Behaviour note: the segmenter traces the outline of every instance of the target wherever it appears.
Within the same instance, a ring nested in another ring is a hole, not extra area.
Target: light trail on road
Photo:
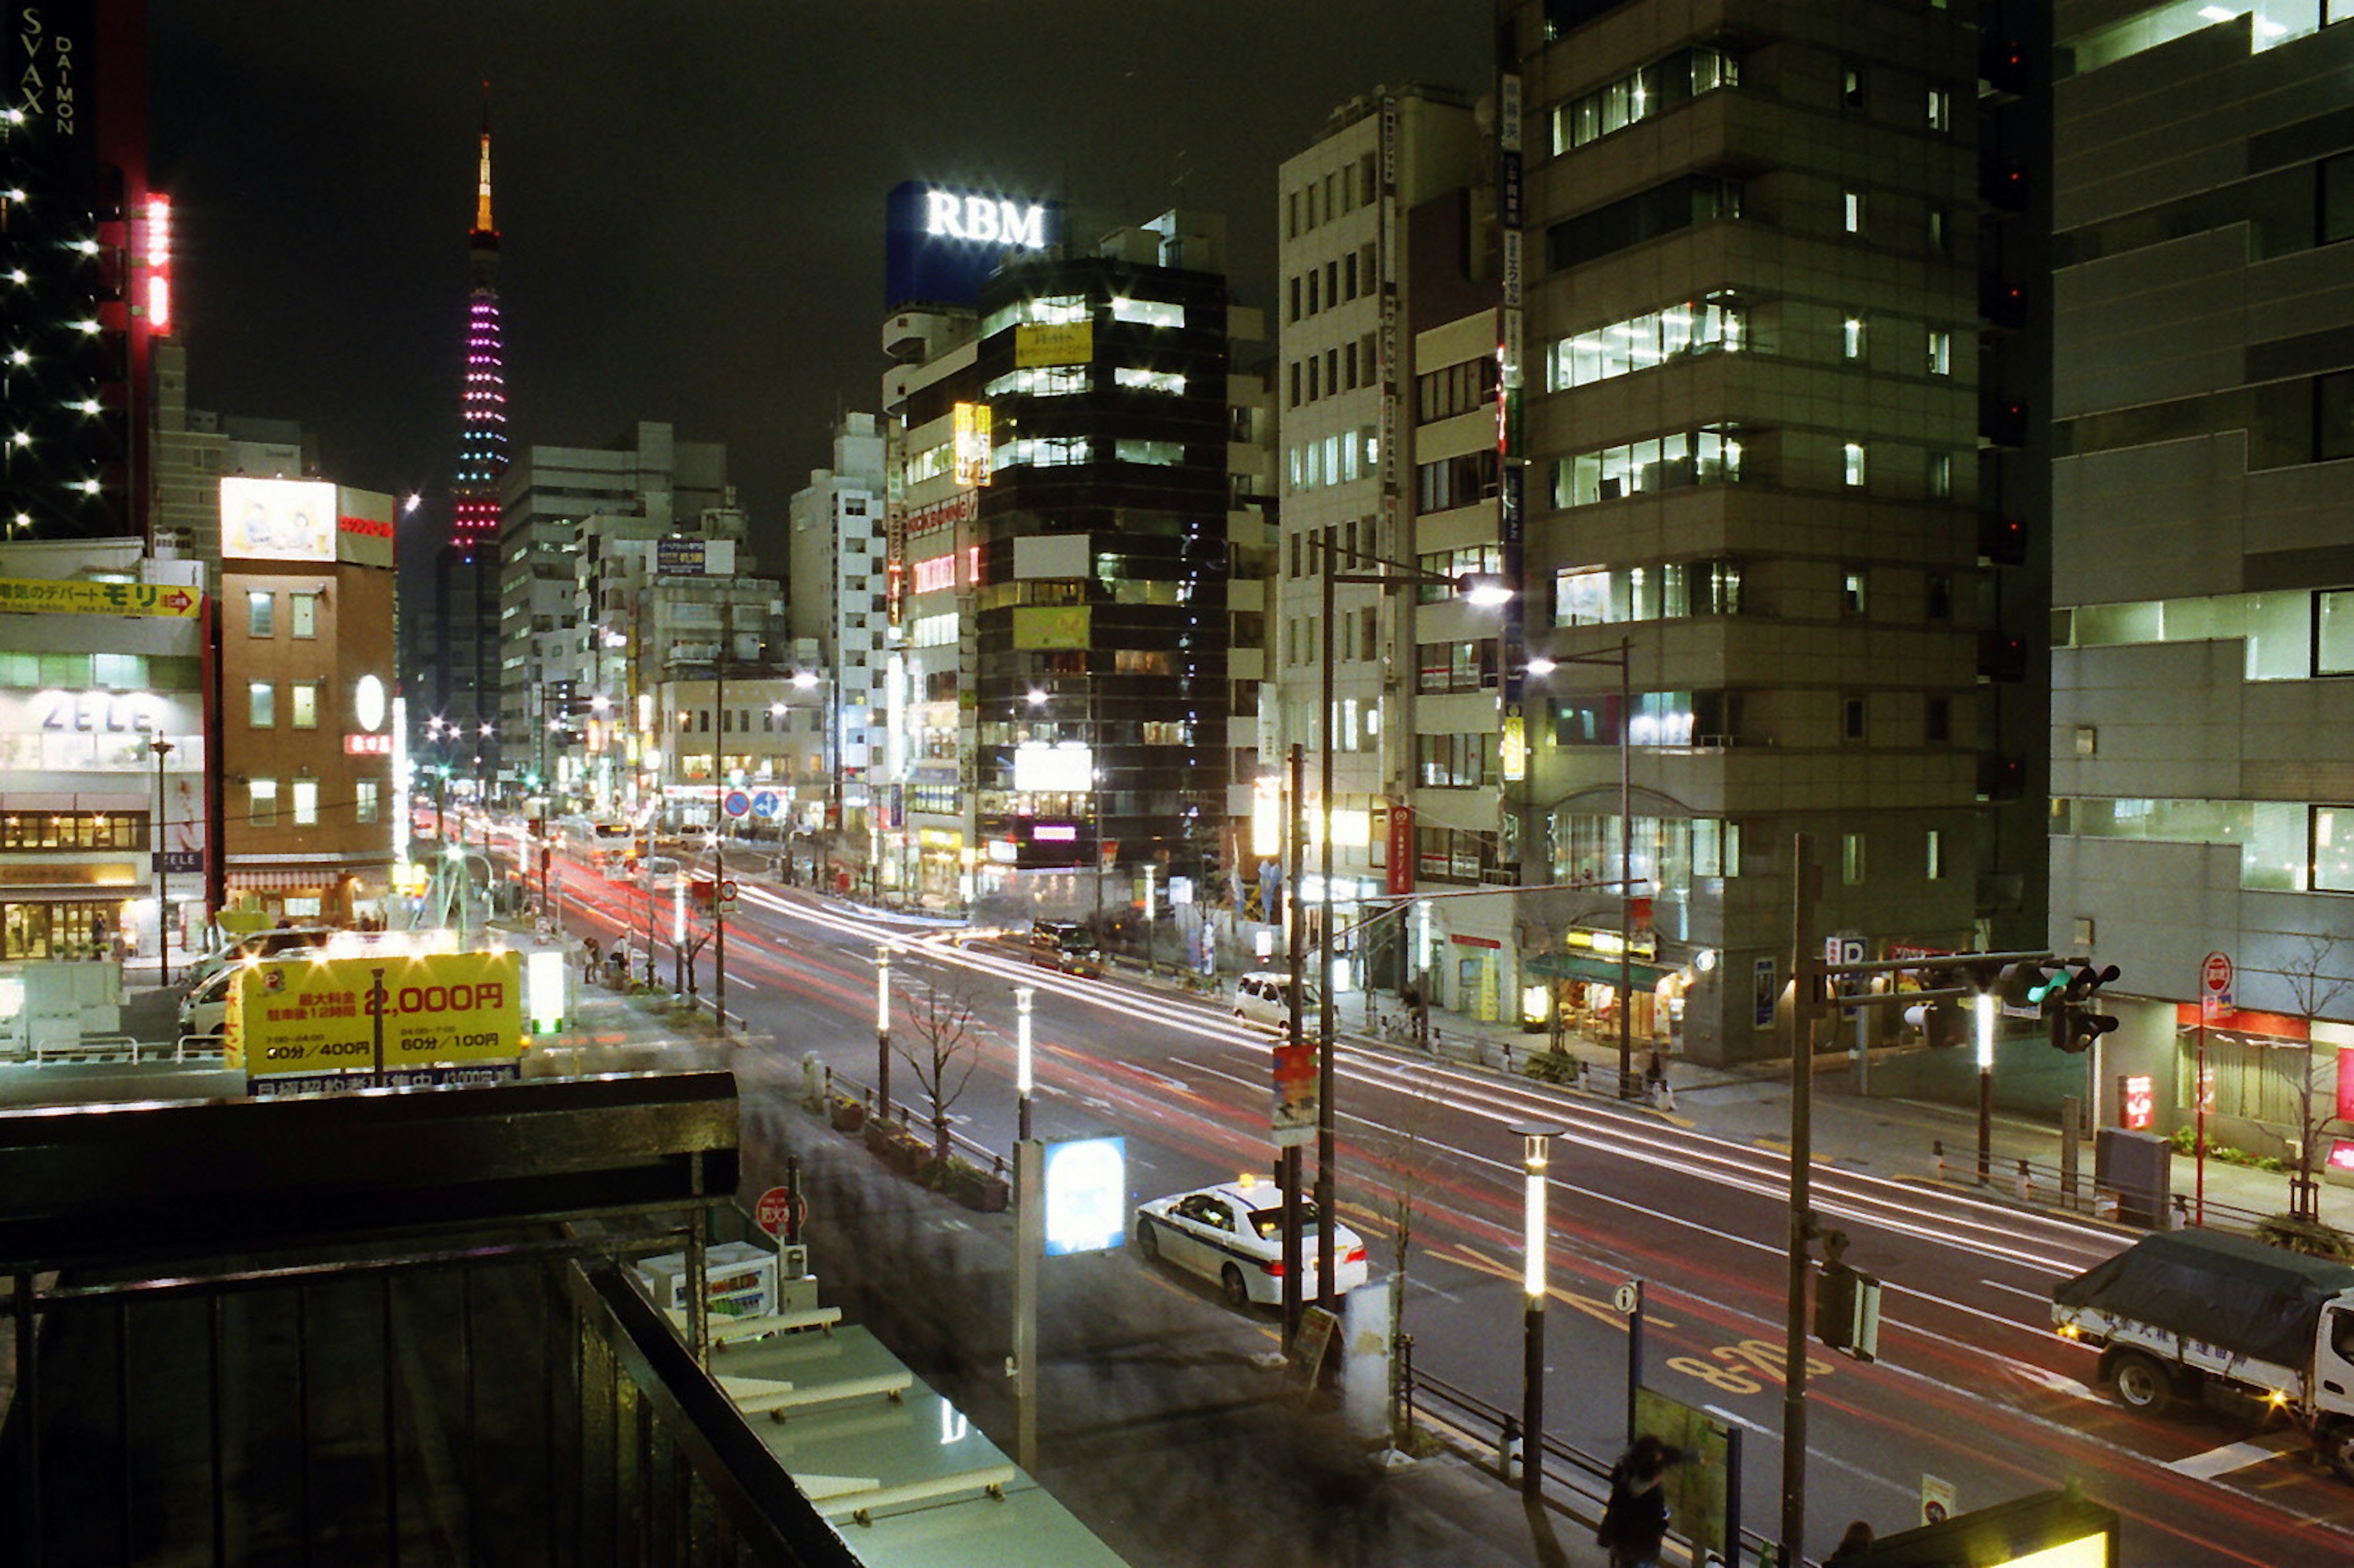
[[[1876,1248],[1891,1256],[1882,1364],[1837,1363],[1836,1377],[1809,1394],[1826,1418],[1814,1441],[1828,1446],[1839,1432],[1874,1434],[1839,1447],[1870,1456],[1861,1467],[1821,1452],[1818,1462],[1910,1496],[1909,1478],[1875,1469],[1927,1444],[1938,1466],[2016,1480],[2020,1490],[2057,1482],[2051,1463],[2099,1478],[2099,1493],[2137,1527],[2213,1563],[2354,1560],[2353,1509],[2313,1484],[2278,1499],[2167,1467],[2215,1444],[2118,1410],[2086,1389],[2092,1352],[2056,1339],[2041,1308],[2052,1282],[2120,1249],[2124,1235],[1905,1181],[1821,1164],[1815,1170],[1816,1212],[1855,1231],[1853,1258]],[[1405,1113],[1431,1101],[1455,1124],[1428,1140],[1416,1217],[1418,1269],[1446,1268],[1470,1284],[1432,1291],[1453,1310],[1482,1312],[1519,1277],[1519,1163],[1498,1155],[1513,1123],[1545,1116],[1570,1128],[1556,1143],[1553,1213],[1557,1297],[1596,1333],[1623,1338],[1609,1287],[1633,1273],[1655,1291],[1649,1361],[1766,1413],[1736,1415],[1766,1443],[1776,1443],[1787,1152],[1677,1127],[1654,1116],[1399,1053],[1343,1044],[1339,1052],[1344,1203],[1396,1164],[1386,1146]],[[842,1042],[871,1053],[873,967],[856,949],[891,948],[896,960],[1032,990],[1064,1016],[1039,1010],[1037,1093],[1227,1172],[1272,1165],[1265,1115],[1270,1037],[1198,1002],[1044,969],[961,941],[960,932],[909,927],[746,885],[741,901],[766,918],[730,921],[730,984],[743,969],[769,1009],[812,1004],[843,1014]],[[642,933],[644,906],[623,896],[583,900],[587,917]],[[1012,1040],[992,1023],[981,1065],[1011,1087]],[[1643,1171],[1654,1192],[1613,1190],[1612,1172]],[[2269,1538],[2306,1556],[2248,1555],[2250,1538]],[[1150,1054],[1118,1054],[1140,1029],[1152,1032]],[[1947,1277],[1950,1288],[1919,1289],[1905,1276]],[[1752,1478],[1772,1473],[1770,1457],[1752,1457]],[[998,1005],[986,985],[972,1000]]]

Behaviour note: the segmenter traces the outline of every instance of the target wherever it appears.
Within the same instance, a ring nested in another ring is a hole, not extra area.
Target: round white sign
[[[387,714],[386,692],[379,677],[370,674],[362,676],[356,683],[355,693],[355,717],[363,730],[372,733],[381,729]]]

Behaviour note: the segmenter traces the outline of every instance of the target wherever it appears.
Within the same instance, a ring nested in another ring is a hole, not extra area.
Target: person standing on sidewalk
[[[1638,1436],[1611,1471],[1609,1496],[1596,1532],[1597,1542],[1608,1550],[1611,1568],[1657,1568],[1670,1514],[1662,1486],[1667,1467],[1684,1457],[1656,1436],[1646,1434]]]

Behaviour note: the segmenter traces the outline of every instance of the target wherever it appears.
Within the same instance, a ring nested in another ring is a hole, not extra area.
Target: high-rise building
[[[1004,892],[1119,917],[1130,908],[1129,877],[1200,877],[1217,864],[1226,830],[1230,327],[1221,218],[1177,211],[1083,244],[1050,229],[1047,208],[994,196],[917,193],[933,240],[964,237],[993,265],[970,293],[896,314],[885,344],[910,358],[885,387],[896,447],[891,492],[895,622],[906,646],[892,683],[890,735],[935,752],[953,724],[964,771],[952,782],[918,772],[883,810],[883,880],[943,901]]]
[[[2354,46],[2345,5],[2056,5],[2055,164],[2053,539],[2051,944],[2118,966],[2121,1028],[2091,1060],[2100,1125],[2186,1126],[2206,1084],[2209,1139],[2324,1164],[2312,1130],[2336,1109],[2354,1002],[2354,126],[2346,111]]]
[[[1417,953],[1444,1003],[1523,1016],[1560,1002],[1707,1061],[1734,1062],[1786,1052],[1790,908],[1799,834],[1821,874],[1820,927],[1872,955],[1972,946],[1984,933],[1975,847],[1982,827],[1981,687],[2017,677],[1980,642],[1978,34],[1963,10],[1837,0],[1696,6],[1657,0],[1532,0],[1509,9],[1499,90],[1500,389],[1495,456],[1423,446],[1475,391],[1442,366],[1416,366],[1414,549],[1426,567],[1454,548],[1461,507],[1497,506],[1499,555],[1520,591],[1491,630],[1466,623],[1417,634],[1418,687],[1438,680],[1450,705],[1484,697],[1502,710],[1493,764],[1478,726],[1442,735],[1416,722],[1416,857],[1428,867],[1436,797],[1493,798],[1500,874],[1568,890],[1522,901],[1512,938],[1476,952],[1442,927]],[[1634,926],[1633,995],[1617,995],[1620,922]],[[1458,875],[1489,876],[1490,857],[1448,841]]]
[[[464,734],[482,752],[488,779],[499,777],[502,662],[501,495],[508,461],[503,338],[498,282],[499,237],[493,219],[490,129],[486,89],[479,146],[476,205],[469,239],[470,284],[460,407],[460,451],[450,491],[450,542],[437,554],[432,607],[419,627],[419,643],[433,652],[415,666],[434,684],[413,714],[421,729]]]
[[[546,775],[551,720],[586,738],[581,705],[603,695],[610,713],[649,690],[644,644],[654,630],[643,618],[652,603],[637,588],[656,577],[655,541],[682,529],[692,532],[704,513],[733,507],[723,445],[679,440],[667,422],[642,421],[604,448],[528,446],[504,474],[502,531],[483,553],[497,556],[499,703],[493,723],[514,741],[504,776],[511,782]]]
[[[1438,781],[1469,783],[1479,758],[1490,776],[1500,722],[1495,697],[1495,614],[1446,602],[1426,590],[1335,581],[1330,622],[1322,612],[1326,551],[1338,578],[1418,571],[1421,552],[1500,573],[1494,418],[1498,327],[1491,220],[1470,205],[1482,178],[1482,142],[1463,96],[1437,87],[1379,90],[1337,108],[1318,140],[1280,167],[1274,410],[1280,433],[1281,549],[1267,630],[1273,747],[1259,758],[1263,792],[1275,802],[1288,788],[1286,751],[1304,747],[1310,800],[1322,801],[1326,735],[1332,740],[1331,887],[1335,927],[1355,925],[1382,894],[1509,882],[1495,784],[1417,794],[1417,730],[1427,722],[1472,756]],[[1488,958],[1512,931],[1511,900],[1450,900],[1443,921],[1419,923],[1426,939]],[[1285,903],[1272,894],[1288,873],[1279,835],[1262,830],[1240,847],[1241,909],[1246,922],[1280,923]],[[1429,500],[1437,518],[1417,545],[1413,463],[1460,458],[1461,479]],[[1484,656],[1485,665],[1435,686],[1415,678],[1422,642]],[[1392,987],[1402,980],[1392,921],[1373,927],[1372,975]],[[1310,810],[1306,892],[1321,917],[1324,891],[1321,809]],[[1452,392],[1442,402],[1416,404],[1416,368],[1426,350]],[[1416,246],[1417,217],[1449,227],[1448,243]],[[1461,317],[1468,324],[1426,345],[1416,328]],[[1422,429],[1417,406],[1445,423]],[[1330,668],[1331,712],[1320,723]]]
[[[864,829],[875,763],[886,750],[885,699],[890,624],[885,526],[885,438],[881,420],[871,413],[845,413],[834,430],[830,468],[811,471],[809,483],[792,496],[789,506],[790,617],[794,636],[814,642],[816,688],[800,699],[825,715],[823,823],[828,850],[853,877],[862,877],[875,840]],[[927,801],[958,784],[953,697],[944,733],[906,736],[901,747],[907,786]],[[919,698],[904,712],[928,711]]]
[[[154,352],[154,419],[153,430],[152,531],[159,542],[170,542],[185,555],[205,563],[217,576],[221,563],[218,482],[224,475],[289,479],[319,477],[320,466],[315,439],[295,421],[221,414],[187,405],[187,348],[183,339],[156,342]]]
[[[0,523],[9,536],[93,538],[143,535],[148,525],[147,424],[150,339],[171,329],[169,203],[147,189],[145,12],[140,1],[65,0],[16,9],[0,40]]]

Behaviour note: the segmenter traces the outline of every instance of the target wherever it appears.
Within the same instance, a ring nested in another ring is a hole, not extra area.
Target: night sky
[[[1331,108],[1379,84],[1422,80],[1479,92],[1489,89],[1491,0],[479,0],[363,4],[356,0],[150,0],[152,181],[175,201],[179,317],[190,354],[191,404],[224,413],[299,419],[319,437],[327,476],[367,488],[438,496],[451,468],[481,82],[490,80],[512,440],[601,446],[642,418],[671,419],[684,439],[721,440],[755,524],[774,525],[826,448],[837,410],[874,408],[882,371],[882,207],[886,190],[909,177],[1065,200],[1134,221],[1179,204],[1227,216],[1237,296],[1264,306],[1273,299],[1277,165],[1317,136]]]

